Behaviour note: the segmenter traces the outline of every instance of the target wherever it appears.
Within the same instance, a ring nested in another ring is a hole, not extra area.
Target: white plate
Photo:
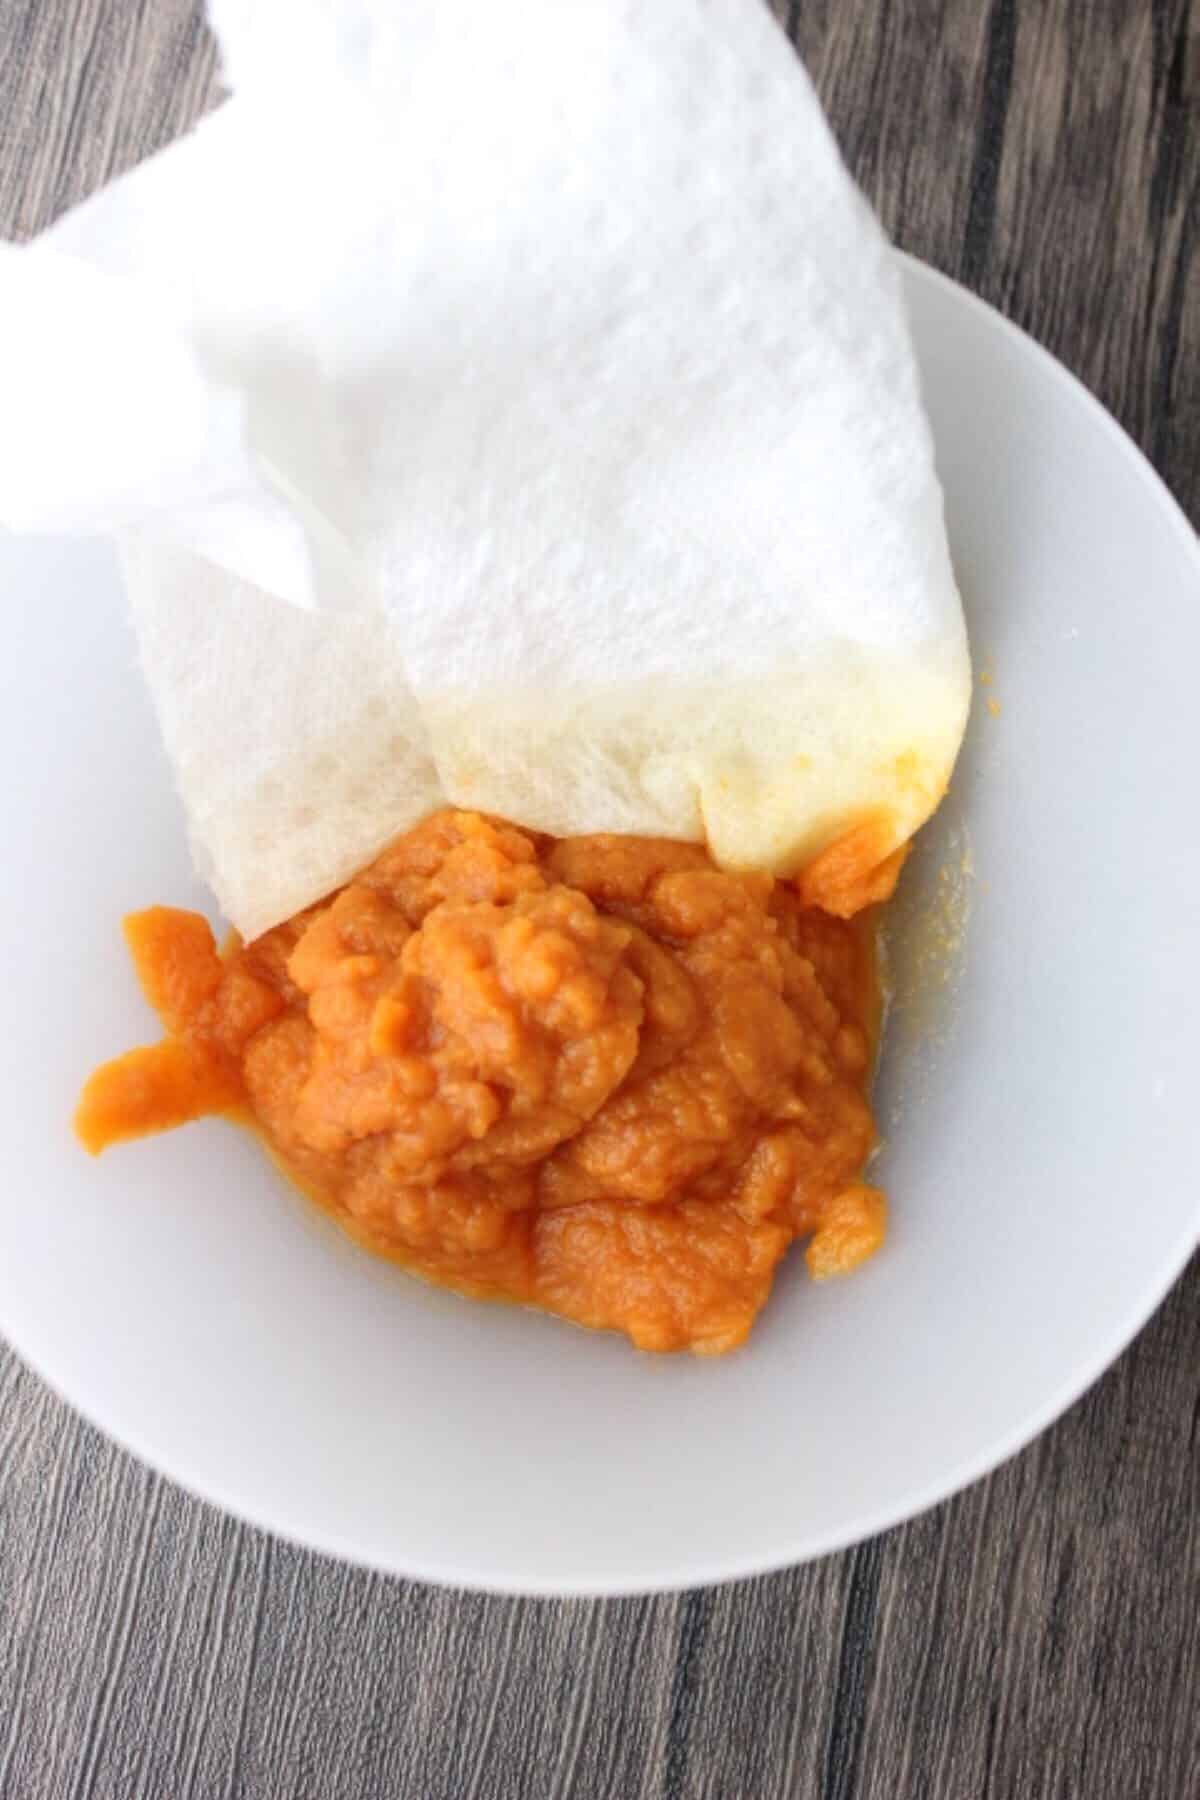
[[[1193,984],[1200,969],[1200,870],[1193,785],[1200,762],[1200,554],[1185,520],[1143,460],[1078,383],[993,312],[914,264],[908,292],[975,649],[1001,714],[978,703],[954,790],[906,880],[910,951],[938,951],[944,868],[957,879],[969,833],[971,920],[956,984],[934,993],[927,968],[896,1016],[879,1096],[894,1224],[887,1250],[853,1281],[816,1289],[792,1259],[747,1350],[722,1362],[637,1357],[623,1341],[431,1291],[358,1251],[282,1185],[244,1135],[213,1122],[89,1161],[68,1133],[77,1084],[97,1060],[153,1034],[118,938],[121,913],[153,899],[202,905],[106,553],[77,546],[3,545],[11,656],[0,728],[6,870],[0,901],[6,1028],[0,1036],[0,1328],[72,1403],[138,1455],[217,1504],[306,1544],[409,1576],[533,1593],[642,1591],[750,1574],[835,1549],[933,1504],[1015,1451],[1097,1377],[1158,1303],[1196,1243],[1200,1115]]]

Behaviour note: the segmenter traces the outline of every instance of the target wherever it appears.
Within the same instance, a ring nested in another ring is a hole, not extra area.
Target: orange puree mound
[[[819,1278],[856,1266],[883,1241],[884,1199],[860,1180],[875,1132],[865,1095],[875,1004],[871,936],[861,927],[804,904],[792,885],[718,871],[700,847],[607,835],[554,842],[472,814],[442,811],[401,837],[330,900],[223,956],[197,915],[160,908],[132,917],[126,929],[143,985],[170,1035],[158,1048],[132,1052],[96,1072],[84,1091],[76,1126],[89,1149],[216,1110],[248,1115],[285,1171],[363,1243],[418,1274],[467,1294],[532,1304],[590,1326],[622,1330],[641,1348],[721,1353],[744,1341],[790,1243],[810,1237],[809,1266]]]

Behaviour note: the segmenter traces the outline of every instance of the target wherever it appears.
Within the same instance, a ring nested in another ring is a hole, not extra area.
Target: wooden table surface
[[[979,1800],[983,1797],[1185,1800],[1200,1794],[1200,1268],[1195,1263],[1151,1325],[1095,1390],[1041,1440],[991,1478],[910,1525],[814,1566],[714,1591],[613,1603],[504,1601],[404,1585],[288,1548],[197,1503],[108,1444],[0,1346],[0,1800],[215,1796],[452,1800],[561,1796]],[[814,74],[852,167],[900,243],[988,297],[1077,371],[1150,455],[1195,521],[1200,513],[1200,5],[1188,27],[1188,0],[780,0],[776,7]],[[183,128],[212,99],[213,53],[192,0],[0,0],[0,235],[19,238]]]

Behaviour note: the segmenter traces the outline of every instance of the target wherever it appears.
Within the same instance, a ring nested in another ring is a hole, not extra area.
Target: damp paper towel
[[[945,540],[942,505],[890,248],[843,166],[811,86],[761,0],[344,0],[213,0],[230,98],[188,137],[93,198],[34,243],[0,256],[0,326],[7,410],[0,426],[0,515],[15,529],[106,529],[118,533],[144,662],[202,866],[228,916],[249,937],[322,895],[443,800],[559,834],[602,830],[703,839],[722,863],[792,872],[864,815],[886,813],[895,844],[919,826],[942,794],[963,730],[970,686],[964,625]]]

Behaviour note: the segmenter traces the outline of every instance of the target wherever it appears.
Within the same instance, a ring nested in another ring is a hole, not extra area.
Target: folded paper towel
[[[119,530],[143,656],[203,867],[228,915],[249,936],[320,896],[443,798],[557,833],[610,830],[708,839],[719,860],[790,872],[868,813],[902,842],[938,803],[961,738],[970,688],[964,625],[945,540],[941,500],[890,248],[842,165],[810,84],[760,0],[534,0],[488,9],[468,0],[213,0],[232,97],[190,135],[0,262],[0,336],[15,367],[0,437],[0,516],[17,528]]]

